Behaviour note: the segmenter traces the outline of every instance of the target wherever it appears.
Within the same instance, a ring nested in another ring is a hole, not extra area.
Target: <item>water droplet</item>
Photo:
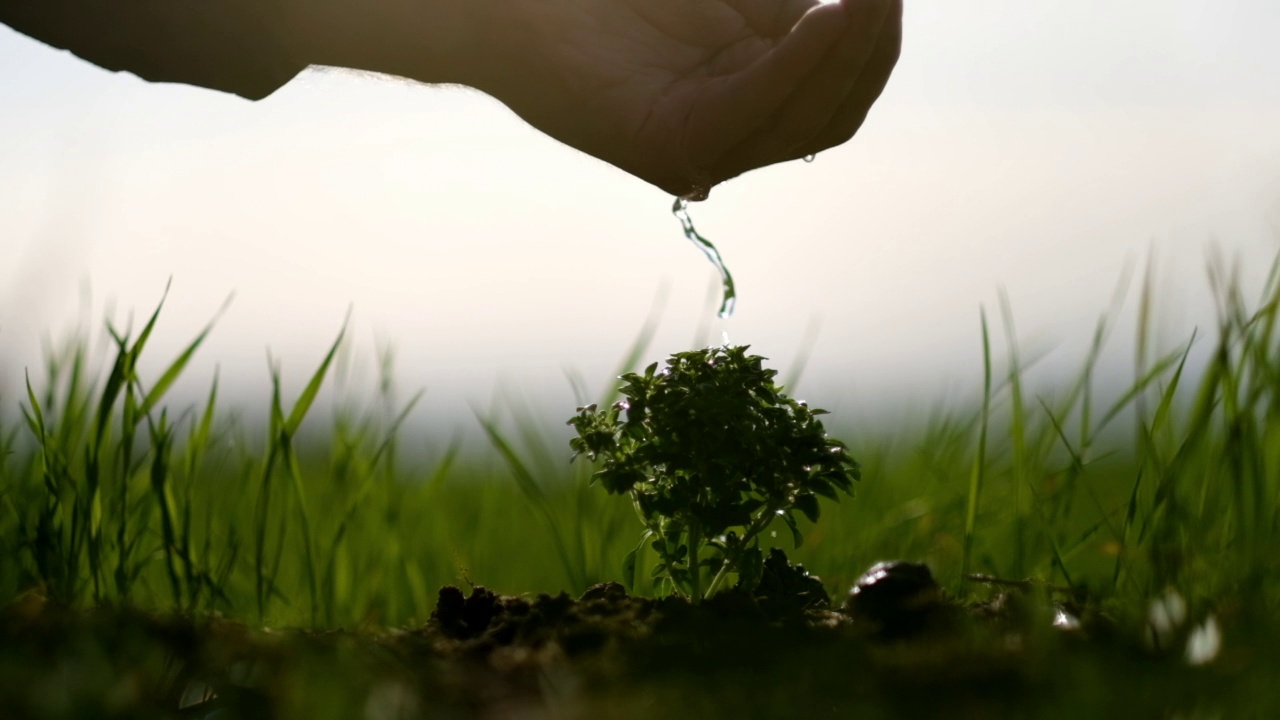
[[[1055,606],[1053,615],[1052,626],[1060,630],[1069,631],[1081,630],[1081,621],[1074,615],[1061,606]]]
[[[1189,665],[1203,665],[1213,661],[1218,655],[1221,648],[1222,640],[1221,632],[1215,617],[1210,614],[1203,624],[1195,628],[1190,634],[1187,640],[1185,657]]]
[[[700,202],[705,200],[709,197],[710,187],[702,185],[695,185],[692,189],[680,196],[680,199],[690,202]]]
[[[1150,646],[1159,649],[1168,648],[1186,619],[1187,609],[1185,601],[1177,591],[1170,588],[1161,597],[1151,601],[1148,611],[1146,634],[1146,640]]]
[[[717,315],[721,318],[727,318],[732,315],[736,302],[736,292],[733,279],[718,250],[712,243],[697,232],[688,211],[688,205],[691,200],[687,197],[677,197],[673,205],[671,213],[680,221],[685,237],[695,244],[711,262],[720,274],[723,287],[722,301]]]
[[[803,157],[804,162],[808,163],[812,163],[816,158],[816,154],[810,154]]]

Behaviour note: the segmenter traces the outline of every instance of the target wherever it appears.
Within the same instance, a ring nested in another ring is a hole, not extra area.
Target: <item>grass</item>
[[[172,411],[163,400],[214,325],[204,327],[156,378],[140,378],[136,371],[160,311],[158,307],[136,335],[107,326],[111,356],[103,369],[91,366],[90,338],[80,333],[49,355],[42,380],[29,381],[21,407],[25,426],[0,429],[4,445],[0,549],[14,561],[0,567],[0,600],[35,587],[66,603],[115,601],[222,613],[263,622],[321,626],[375,622],[393,625],[426,616],[434,587],[464,578],[513,592],[582,588],[619,575],[617,563],[634,545],[639,526],[628,507],[591,487],[584,462],[570,465],[559,427],[546,428],[516,401],[476,417],[498,458],[460,457],[457,442],[445,446],[431,467],[405,467],[395,462],[402,426],[419,397],[399,407],[387,392],[340,404],[327,429],[308,415],[344,338],[341,332],[297,399],[284,400],[277,369],[264,437],[256,438],[220,407],[216,376],[204,404]],[[1208,599],[1241,588],[1269,584],[1280,511],[1280,349],[1275,331],[1280,285],[1273,271],[1261,300],[1252,306],[1218,266],[1211,275],[1219,302],[1219,321],[1209,362],[1198,379],[1185,376],[1192,342],[1156,358],[1152,356],[1150,283],[1142,292],[1135,382],[1115,398],[1096,398],[1094,374],[1110,329],[1104,316],[1080,371],[1070,383],[1032,395],[1015,338],[1000,369],[985,312],[980,323],[985,373],[978,407],[941,408],[923,425],[894,432],[830,423],[868,471],[857,499],[829,509],[797,556],[832,584],[843,586],[872,561],[886,557],[927,558],[944,581],[958,591],[971,571],[1087,586],[1101,597],[1150,598],[1169,586]],[[619,366],[624,370],[646,359],[649,325]],[[1006,336],[1014,339],[1012,310],[1005,300],[1000,309]]]
[[[403,427],[419,398],[399,405],[388,390],[389,362],[371,399],[347,398],[327,421],[310,413],[344,340],[341,331],[297,398],[283,398],[277,369],[263,433],[222,408],[216,376],[203,403],[172,409],[165,396],[214,326],[203,327],[157,377],[140,377],[137,369],[161,308],[135,333],[108,326],[105,362],[95,363],[94,338],[78,332],[53,352],[19,398],[21,422],[0,428],[0,571],[0,605],[34,591],[68,605],[123,604],[153,610],[217,613],[261,626],[385,628],[425,621],[439,585],[475,582],[509,593],[581,591],[593,583],[622,578],[621,561],[634,547],[642,528],[629,505],[590,486],[587,463],[570,463],[565,433],[514,400],[476,417],[494,452],[464,457],[456,440],[407,437]],[[927,560],[948,590],[963,595],[984,592],[969,577],[976,572],[1014,580],[1029,576],[1083,589],[1120,615],[1140,620],[1149,602],[1174,588],[1188,602],[1193,620],[1244,602],[1274,609],[1278,598],[1277,535],[1280,524],[1280,276],[1274,267],[1260,299],[1246,300],[1235,277],[1219,263],[1210,272],[1218,304],[1218,325],[1161,354],[1151,337],[1156,304],[1148,281],[1140,296],[1134,381],[1113,396],[1099,396],[1096,372],[1117,311],[1103,316],[1077,375],[1047,388],[1033,387],[1014,332],[1013,310],[1004,298],[998,311],[1009,344],[1000,358],[985,311],[979,325],[984,374],[973,404],[942,407],[916,426],[863,428],[834,416],[827,425],[864,465],[857,498],[827,508],[793,557],[822,577],[838,598],[871,562],[892,558]],[[398,450],[407,442],[438,448],[425,465],[398,462]],[[649,325],[623,360],[621,371],[649,361]],[[648,593],[653,558],[641,553],[636,592]],[[1192,376],[1190,351],[1204,345],[1208,362]]]

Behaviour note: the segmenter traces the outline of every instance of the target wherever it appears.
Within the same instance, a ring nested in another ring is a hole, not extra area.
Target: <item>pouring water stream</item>
[[[688,212],[689,200],[684,197],[677,197],[672,207],[672,213],[680,221],[685,237],[695,244],[711,262],[720,274],[723,288],[722,301],[718,311],[718,317],[728,319],[733,313],[736,302],[736,292],[733,279],[716,246],[698,233]]]

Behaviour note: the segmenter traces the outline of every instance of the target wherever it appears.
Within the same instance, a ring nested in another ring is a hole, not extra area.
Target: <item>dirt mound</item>
[[[697,605],[681,598],[633,597],[618,583],[597,584],[577,599],[567,595],[508,596],[483,588],[443,587],[429,621],[418,627],[382,633],[270,631],[210,617],[160,616],[129,609],[71,610],[40,601],[17,604],[0,612],[0,706],[21,718],[125,717],[254,718],[580,718],[723,717],[746,718],[885,716],[1072,716],[1122,700],[1127,713],[1150,718],[1240,692],[1242,674],[1186,666],[1175,654],[1153,652],[1097,615],[1056,604],[1034,586],[1015,586],[969,608],[952,603],[919,565],[874,567],[837,610],[798,574],[765,576],[755,594],[736,587]]]

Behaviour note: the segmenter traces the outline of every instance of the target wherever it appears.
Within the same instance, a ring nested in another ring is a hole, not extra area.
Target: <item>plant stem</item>
[[[712,580],[706,591],[705,597],[709,597],[717,591],[731,568],[735,568],[742,550],[749,546],[751,540],[764,530],[775,515],[778,508],[773,506],[767,506],[764,510],[749,527],[741,541],[724,556],[724,561],[719,570]]]
[[[689,548],[688,561],[690,572],[690,596],[694,603],[700,602],[704,597],[701,588],[701,573],[699,560],[700,544],[700,530],[696,522],[691,522],[688,527]]]

